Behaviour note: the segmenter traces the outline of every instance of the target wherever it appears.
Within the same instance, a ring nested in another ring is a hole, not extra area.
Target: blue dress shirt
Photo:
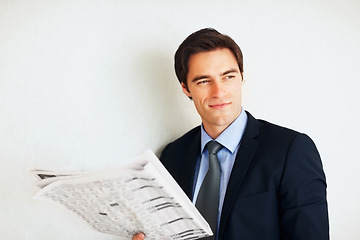
[[[225,195],[227,186],[234,163],[237,152],[240,145],[241,139],[245,130],[246,125],[247,121],[247,116],[243,108],[240,114],[237,119],[226,128],[215,140],[224,146],[217,154],[220,164],[221,168],[219,200],[218,216],[217,227],[219,227],[220,218]],[[193,194],[193,202],[195,205],[197,198],[198,194],[202,183],[208,170],[209,166],[208,151],[205,147],[209,141],[214,140],[208,135],[204,129],[203,125],[201,125],[201,155],[198,159],[196,168],[194,189]]]

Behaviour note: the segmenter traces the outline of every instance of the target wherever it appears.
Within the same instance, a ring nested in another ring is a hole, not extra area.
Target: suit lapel
[[[253,138],[259,134],[259,125],[258,121],[254,118],[247,112],[248,118],[246,129],[242,138],[241,142],[235,161],[229,181],[222,210],[222,212],[219,230],[219,239],[221,239],[227,220],[234,204],[239,191],[249,166],[258,146],[258,141]]]

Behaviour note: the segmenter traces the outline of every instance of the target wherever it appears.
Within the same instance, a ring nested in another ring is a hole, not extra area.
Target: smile
[[[225,108],[226,107],[230,105],[232,103],[220,103],[218,104],[213,104],[209,105],[210,108],[219,109]]]

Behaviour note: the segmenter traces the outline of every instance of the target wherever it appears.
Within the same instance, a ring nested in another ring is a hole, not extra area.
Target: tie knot
[[[219,143],[215,141],[211,141],[207,143],[207,146],[209,154],[213,154],[216,155],[217,153],[223,146]]]

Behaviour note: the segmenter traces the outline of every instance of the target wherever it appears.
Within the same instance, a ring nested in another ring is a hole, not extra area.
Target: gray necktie
[[[196,203],[196,207],[209,224],[214,234],[214,236],[203,239],[209,240],[214,239],[215,233],[216,233],[219,198],[220,178],[220,164],[217,156],[217,152],[224,146],[215,141],[211,141],[207,143],[209,155],[209,169],[204,179],[199,191]]]

